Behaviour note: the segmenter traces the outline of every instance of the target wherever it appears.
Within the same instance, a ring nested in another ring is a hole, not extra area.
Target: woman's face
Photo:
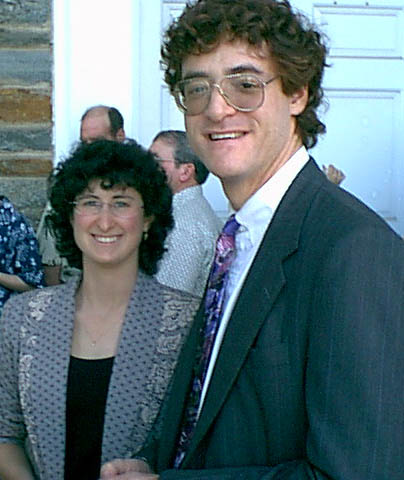
[[[96,180],[91,182],[85,191],[76,197],[72,220],[72,224],[75,242],[83,255],[83,266],[91,264],[120,265],[124,262],[129,262],[138,265],[138,251],[142,238],[143,233],[147,231],[152,220],[144,217],[142,196],[133,188],[116,186],[108,190],[101,188],[100,181]]]

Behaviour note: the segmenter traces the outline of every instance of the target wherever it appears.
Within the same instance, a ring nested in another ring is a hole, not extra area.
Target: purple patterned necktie
[[[184,457],[190,442],[198,416],[198,411],[203,385],[205,380],[209,362],[220,322],[222,316],[229,271],[230,266],[235,256],[235,234],[240,225],[233,214],[228,220],[217,240],[215,255],[208,281],[208,285],[205,300],[205,323],[203,337],[203,344],[195,368],[195,373],[183,420],[180,438],[178,444],[178,448],[174,463],[175,468],[179,467]]]

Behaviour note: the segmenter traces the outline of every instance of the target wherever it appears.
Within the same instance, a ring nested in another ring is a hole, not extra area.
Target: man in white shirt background
[[[166,130],[157,134],[151,144],[150,151],[154,153],[157,160],[165,171],[167,175],[168,182],[173,193],[173,206],[174,228],[168,235],[165,243],[166,251],[160,262],[156,278],[162,283],[193,294],[202,297],[214,254],[216,240],[222,226],[222,222],[218,218],[207,200],[203,195],[202,186],[210,173],[190,147],[185,132],[176,130]]]

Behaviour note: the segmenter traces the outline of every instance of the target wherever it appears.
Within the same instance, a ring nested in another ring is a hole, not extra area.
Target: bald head
[[[115,140],[120,142],[125,139],[125,133],[123,127],[123,120],[122,116],[117,109],[111,107],[100,105],[101,106],[92,107],[84,113],[81,119],[80,137],[81,141],[89,143],[99,139]]]

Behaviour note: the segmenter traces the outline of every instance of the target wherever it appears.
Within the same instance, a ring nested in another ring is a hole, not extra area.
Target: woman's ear
[[[144,219],[144,226],[143,231],[144,233],[148,233],[148,231],[155,218],[154,215],[150,215],[152,216],[146,217]]]

